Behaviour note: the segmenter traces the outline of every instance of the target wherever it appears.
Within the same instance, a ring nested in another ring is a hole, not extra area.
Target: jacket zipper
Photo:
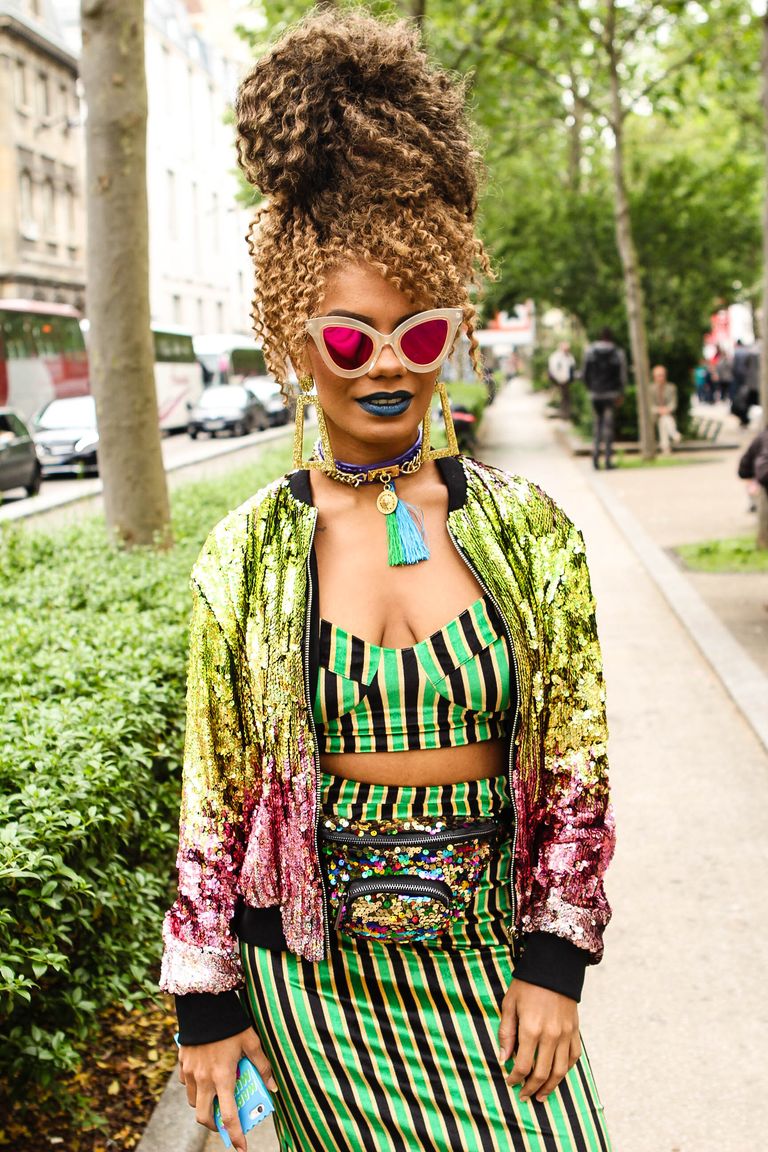
[[[327,955],[331,947],[330,932],[326,910],[327,897],[324,872],[321,863],[319,824],[320,806],[320,768],[317,733],[314,719],[310,680],[309,657],[313,599],[314,593],[311,570],[311,560],[318,515],[315,515],[310,538],[307,562],[307,597],[305,623],[305,639],[303,657],[306,702],[310,728],[313,737],[314,807],[313,815],[315,850],[319,868],[322,899],[322,916],[324,941]]]
[[[511,803],[514,815],[512,841],[512,874],[510,882],[513,928],[516,924],[517,906],[515,886],[515,858],[518,830],[518,817],[513,778],[514,748],[520,709],[520,687],[518,663],[512,634],[506,619],[497,602],[457,541],[449,524],[447,526],[448,534],[458,554],[496,609],[504,625],[514,666],[516,698],[508,757],[508,779]],[[307,564],[307,597],[304,652],[304,673],[306,701],[310,727],[313,737],[314,748],[313,767],[315,779],[313,820],[314,826],[315,852],[319,863],[321,859],[319,825],[320,797],[320,769],[317,736],[310,691],[309,668],[309,654],[313,597],[314,593],[311,572],[311,558],[317,521],[315,517],[310,537]],[[326,910],[327,895],[323,870],[320,866],[323,928],[326,949],[330,950],[330,932]]]
[[[328,843],[352,844],[367,848],[381,846],[385,848],[457,843],[491,835],[497,831],[498,826],[496,821],[479,821],[474,828],[463,828],[454,832],[448,829],[442,829],[434,833],[416,832],[365,834],[361,835],[343,830],[335,831],[321,830],[321,838]]]
[[[342,923],[348,907],[355,899],[369,894],[390,892],[411,895],[415,897],[430,897],[442,903],[446,908],[450,908],[452,895],[449,885],[442,881],[433,881],[418,876],[384,877],[356,880],[350,881],[339,899],[339,904],[334,926],[338,930]]]
[[[515,741],[520,710],[520,684],[518,664],[513,638],[505,616],[495,598],[491,593],[475,567],[468,558],[457,541],[449,524],[447,523],[448,534],[457,552],[495,608],[504,625],[514,666],[516,699],[510,740],[508,762],[508,779],[510,796],[513,812],[512,857],[512,874],[510,880],[513,930],[516,928],[517,912],[517,905],[515,885],[515,859],[518,831],[518,816],[513,777]]]

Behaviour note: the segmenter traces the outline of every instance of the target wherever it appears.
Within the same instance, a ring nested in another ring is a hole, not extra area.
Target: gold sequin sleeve
[[[245,851],[244,808],[253,773],[240,687],[241,665],[231,637],[227,636],[199,584],[193,579],[193,609],[191,618],[187,691],[187,713],[178,858],[178,897],[165,918],[161,988],[173,993],[220,992],[238,987],[242,981],[237,945],[229,927],[237,896],[237,885]]]
[[[602,955],[602,932],[611,914],[603,886],[603,876],[613,853],[615,835],[608,790],[606,699],[593,596],[582,534],[557,510],[555,531],[539,536],[534,552],[540,595],[539,607],[543,645],[540,678],[537,686],[543,754],[539,786],[532,813],[534,833],[529,894],[523,920],[525,932],[546,931],[562,937],[585,949],[593,962]]]

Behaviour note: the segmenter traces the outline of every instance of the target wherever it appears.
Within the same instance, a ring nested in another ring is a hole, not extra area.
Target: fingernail
[[[505,1050],[503,1047],[499,1049],[499,1061],[503,1063],[505,1062],[506,1056]]]
[[[275,1091],[279,1088],[273,1076],[270,1076],[267,1082],[267,1086],[270,1091]]]

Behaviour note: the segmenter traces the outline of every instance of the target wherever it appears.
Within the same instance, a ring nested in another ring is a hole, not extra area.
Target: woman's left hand
[[[578,1060],[581,1053],[577,1002],[569,997],[523,981],[513,979],[503,1000],[499,1030],[500,1060],[504,1064],[514,1056],[513,1070],[507,1077],[508,1085],[523,1085],[519,1099],[529,1100],[534,1096],[542,1102],[556,1087]]]

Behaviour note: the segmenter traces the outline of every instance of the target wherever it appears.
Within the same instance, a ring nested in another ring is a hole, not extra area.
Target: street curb
[[[153,1111],[149,1122],[135,1152],[203,1152],[211,1132],[195,1122],[193,1112],[188,1103],[184,1086],[178,1081],[178,1075],[175,1070],[171,1075],[162,1096]]]
[[[224,456],[266,445],[293,435],[293,425],[289,423],[241,438],[234,443],[220,443],[219,450],[214,453],[203,451],[187,459],[169,464],[165,469],[166,475],[184,470]],[[88,486],[84,491],[72,493],[62,497],[50,496],[46,502],[31,509],[21,501],[15,502],[7,506],[0,516],[0,523],[34,519],[70,505],[96,499],[103,494],[103,486],[101,480],[95,480],[90,483],[84,480]]]
[[[651,539],[634,516],[610,487],[608,475],[587,473],[587,478],[591,487],[694,642],[702,652],[726,690],[768,753],[768,678],[708,606],[699,593],[661,548]]]

